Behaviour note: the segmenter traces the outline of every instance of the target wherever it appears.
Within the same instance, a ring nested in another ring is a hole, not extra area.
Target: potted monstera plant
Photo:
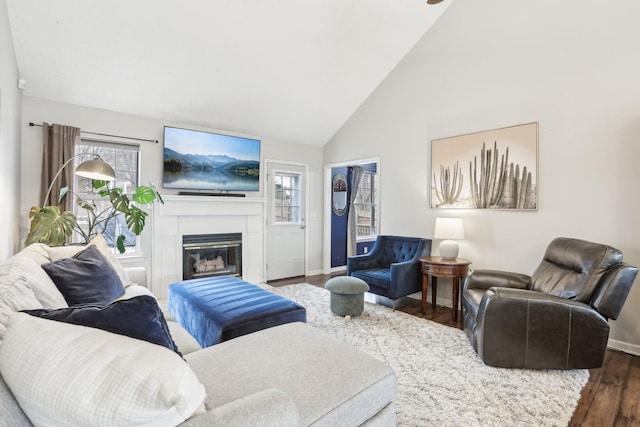
[[[83,243],[88,243],[100,231],[107,230],[108,226],[122,217],[128,230],[136,235],[140,235],[145,226],[148,213],[139,208],[136,204],[149,204],[157,202],[164,203],[161,196],[153,185],[145,186],[138,186],[130,197],[120,188],[109,188],[107,181],[91,180],[92,187],[102,198],[107,198],[111,205],[105,209],[101,209],[92,201],[86,201],[77,195],[75,201],[78,206],[87,212],[86,221],[80,223],[74,213],[69,211],[62,211],[56,206],[35,206],[30,209],[29,216],[31,220],[29,232],[26,239],[26,245],[37,242],[45,243],[51,246],[59,246],[64,244],[75,231]],[[114,243],[120,253],[125,253],[125,232],[119,232],[115,239]],[[68,187],[63,187],[59,196],[59,201],[63,200],[70,191]]]

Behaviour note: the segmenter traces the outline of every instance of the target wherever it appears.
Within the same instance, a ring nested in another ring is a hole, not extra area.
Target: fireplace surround
[[[239,233],[242,237],[241,258],[243,262],[240,278],[248,282],[257,283],[266,281],[265,237],[266,199],[255,197],[222,197],[163,195],[164,203],[153,205],[153,231],[151,265],[151,282],[154,293],[160,298],[167,298],[167,287],[171,284],[183,280],[183,235]]]

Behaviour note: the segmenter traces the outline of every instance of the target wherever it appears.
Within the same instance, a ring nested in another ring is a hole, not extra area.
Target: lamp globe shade
[[[101,159],[98,156],[97,158],[83,162],[76,169],[75,173],[80,176],[96,180],[109,181],[115,181],[115,173],[112,167]]]

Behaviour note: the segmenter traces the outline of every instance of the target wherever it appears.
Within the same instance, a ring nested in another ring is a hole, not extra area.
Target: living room
[[[446,11],[348,120],[322,147],[263,137],[263,157],[308,164],[309,172],[309,213],[319,219],[308,228],[307,274],[323,273],[324,166],[374,157],[380,158],[380,233],[432,237],[436,216],[459,216],[464,218],[465,239],[460,242],[460,255],[473,261],[473,268],[490,268],[532,273],[549,241],[558,236],[574,237],[609,244],[622,250],[627,263],[640,266],[640,228],[633,225],[640,200],[635,184],[640,178],[635,162],[640,154],[640,60],[635,53],[640,35],[640,6],[632,0],[615,2],[487,1],[452,0]],[[5,202],[0,214],[0,259],[4,260],[22,248],[28,207],[37,203],[39,163],[34,154],[41,141],[41,129],[28,127],[28,121],[71,124],[83,129],[162,140],[162,126],[173,124],[197,128],[176,118],[173,122],[25,96],[16,85],[19,77],[5,1],[0,9],[1,61],[0,141],[3,153],[0,163],[0,198]],[[436,210],[430,208],[430,142],[435,139],[532,122],[538,122],[538,207],[536,211]],[[640,356],[640,290],[635,283],[618,320],[611,322],[610,346]],[[141,144],[142,182],[160,182],[161,148],[154,144]]]

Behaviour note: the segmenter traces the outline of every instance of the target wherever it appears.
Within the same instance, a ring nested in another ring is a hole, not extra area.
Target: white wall
[[[466,238],[461,244],[461,256],[472,260],[474,268],[497,268],[532,273],[550,240],[558,236],[576,237],[609,244],[623,250],[627,262],[640,266],[640,229],[637,218],[640,207],[640,167],[640,56],[637,52],[640,35],[640,3],[634,0],[612,2],[571,0],[567,1],[457,0],[336,135],[324,149],[324,163],[335,163],[354,158],[381,156],[381,233],[432,236],[435,216],[463,216]],[[464,210],[433,210],[429,208],[430,140],[530,122],[539,121],[539,206],[536,212]],[[640,285],[637,279],[621,315],[612,325],[611,345],[640,355]]]
[[[183,123],[169,122],[154,119],[54,102],[32,97],[23,97],[22,149],[24,166],[22,176],[21,209],[22,241],[26,235],[28,224],[27,214],[30,207],[38,202],[40,173],[33,173],[41,166],[42,128],[28,126],[29,122],[40,123],[45,122],[76,126],[86,131],[149,139],[157,139],[160,143],[141,142],[141,184],[153,182],[162,194],[177,194],[176,190],[162,190],[162,150],[163,126],[167,125],[195,129],[213,131],[225,131],[221,129],[211,129]],[[320,218],[322,211],[322,148],[270,140],[258,135],[241,135],[261,139],[261,157],[286,161],[305,163],[309,166],[309,214]],[[322,263],[322,221],[312,221],[308,223],[309,243],[309,271],[314,272],[320,271]],[[150,240],[151,232],[146,229],[142,234],[143,265],[150,269]],[[247,197],[265,197],[261,188],[261,192],[247,193]],[[261,187],[265,179],[261,175]],[[211,198],[211,203],[215,203],[215,198]]]
[[[22,95],[17,87],[18,77],[18,70],[9,23],[6,0],[2,0],[0,4],[0,65],[0,118],[0,198],[2,205],[0,209],[0,261],[4,260],[18,250],[19,244],[19,235],[18,231],[19,215],[20,165],[20,119]]]

